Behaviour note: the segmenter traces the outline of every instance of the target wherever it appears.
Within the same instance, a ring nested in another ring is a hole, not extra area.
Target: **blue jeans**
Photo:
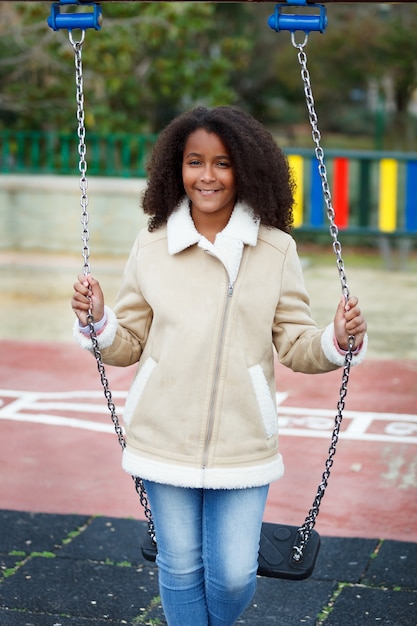
[[[158,546],[159,588],[164,612],[169,626],[232,626],[247,606],[255,593],[258,554],[261,526],[268,490],[268,486],[245,489],[227,490],[211,490],[184,488],[144,481],[154,519]]]

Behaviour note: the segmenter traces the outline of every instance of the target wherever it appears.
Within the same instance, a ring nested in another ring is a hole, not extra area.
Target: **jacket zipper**
[[[213,381],[210,398],[208,418],[205,442],[203,454],[202,470],[206,468],[208,459],[208,452],[211,441],[213,431],[214,419],[214,411],[218,390],[218,382],[219,378],[221,361],[224,345],[224,338],[228,314],[230,306],[230,300],[233,294],[234,284],[229,281],[228,280],[227,297],[223,313],[219,337],[217,347],[216,357]]]

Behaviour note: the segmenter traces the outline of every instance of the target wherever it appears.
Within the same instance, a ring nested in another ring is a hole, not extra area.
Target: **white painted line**
[[[12,390],[0,389],[0,397],[7,397],[16,398],[29,396],[38,398],[38,397],[46,400],[50,399],[50,400],[78,398],[99,398],[103,399],[104,395],[103,391],[77,390],[62,392],[39,392],[16,390]],[[112,396],[118,398],[126,398],[128,392],[117,390],[112,392]]]
[[[417,415],[411,414],[404,414],[350,411],[344,410],[340,437],[346,440],[405,443],[410,444],[417,444]],[[280,434],[286,436],[320,438],[330,438],[335,425],[336,410],[303,408],[297,407],[287,407],[282,405],[278,407]]]
[[[387,421],[398,419],[409,421],[417,421],[417,414],[397,413],[363,412],[347,410],[343,410],[343,417],[352,418],[360,416],[361,419],[370,417],[373,419],[377,419]],[[304,415],[335,418],[334,417],[338,411],[331,409],[303,408],[301,407],[292,407],[282,406],[278,408],[278,414],[286,413],[288,415]]]
[[[102,414],[108,411],[107,403],[103,395],[103,400],[100,404],[67,402],[36,402],[33,408],[37,410],[44,410],[67,411],[79,413],[87,413]],[[117,408],[117,413],[123,413],[123,407],[121,406]]]
[[[54,426],[63,426],[67,427],[106,433],[114,433],[114,427],[110,424],[105,424],[101,422],[96,422],[71,418],[49,415],[38,414],[34,415],[25,414],[19,415],[12,413],[9,417],[6,412],[0,415],[0,419],[5,420],[10,420],[16,422],[20,422],[33,423]]]
[[[47,393],[10,390],[0,390],[0,420],[36,423],[51,426],[60,426],[106,433],[114,433],[114,428],[103,392],[80,391]],[[350,411],[346,410],[343,414],[343,421],[341,427],[341,438],[345,440],[410,444],[417,444],[417,414],[404,414]],[[282,392],[277,396],[279,427],[280,435],[292,437],[323,438],[329,439],[332,435],[337,410],[295,407],[288,407],[284,405],[287,395]],[[118,399],[116,410],[118,415],[123,413],[124,401],[127,395],[126,390],[112,393],[114,400]],[[93,414],[97,416],[97,421],[82,419],[78,415]],[[67,413],[67,415],[57,415],[53,412]],[[102,398],[100,403],[90,401]],[[79,417],[70,416],[75,412]]]
[[[346,431],[340,433],[340,439],[343,440],[370,441],[375,442],[398,443],[413,444],[417,444],[417,437],[409,437],[394,436],[372,433],[369,434],[365,433],[361,435],[347,435]],[[290,429],[280,428],[279,432],[281,436],[316,438],[330,439],[332,433],[328,432],[324,432],[301,429]]]

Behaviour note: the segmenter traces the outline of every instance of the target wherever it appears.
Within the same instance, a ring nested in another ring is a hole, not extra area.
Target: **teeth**
[[[216,190],[207,190],[201,189],[200,192],[204,195],[210,195],[216,193]]]

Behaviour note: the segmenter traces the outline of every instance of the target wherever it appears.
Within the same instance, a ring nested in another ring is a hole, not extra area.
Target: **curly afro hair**
[[[218,136],[226,146],[229,152],[235,177],[238,200],[247,203],[265,226],[278,228],[286,232],[291,230],[293,219],[292,213],[294,184],[286,157],[265,127],[250,115],[234,107],[222,106],[211,109],[198,107],[175,118],[161,133],[153,150],[147,166],[148,182],[143,199],[143,211],[150,216],[148,228],[151,232],[164,224],[183,198],[185,194],[182,178],[182,163],[185,144],[190,134],[199,129],[203,129]]]

